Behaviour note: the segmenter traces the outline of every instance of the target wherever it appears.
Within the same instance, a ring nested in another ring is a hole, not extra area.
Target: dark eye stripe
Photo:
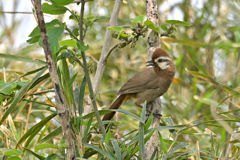
[[[158,61],[159,63],[169,61],[166,59],[158,59]]]

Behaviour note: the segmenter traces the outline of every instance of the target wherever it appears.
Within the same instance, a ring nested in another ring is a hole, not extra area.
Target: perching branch
[[[52,52],[51,50],[49,41],[45,24],[41,5],[41,0],[34,0],[34,5],[36,12],[42,40],[43,44],[43,47],[45,54],[46,61],[48,65],[49,72],[52,82],[55,92],[55,96],[57,109],[59,117],[61,120],[62,130],[65,137],[67,149],[67,159],[75,160],[76,158],[75,147],[74,142],[72,138],[72,134],[70,121],[70,117],[68,107],[65,101],[61,87],[58,77],[57,69],[54,62]]]
[[[148,109],[152,110],[154,115],[153,118],[151,125],[149,128],[153,128],[158,127],[160,123],[161,111],[161,103],[159,98],[149,103],[148,102],[147,107]],[[159,37],[158,33],[155,32],[149,29],[147,34],[148,38],[147,47],[148,45],[148,60],[151,60],[152,55],[155,50],[160,47],[160,40],[159,42],[160,37]],[[157,25],[158,25],[158,13],[157,0],[146,0],[146,5],[147,19],[150,20]],[[155,131],[151,137],[147,142],[144,147],[145,147],[144,151],[144,159],[150,159],[152,154],[157,146],[158,146],[159,139],[158,135],[158,131]],[[146,112],[146,118],[150,117],[149,116],[149,113]]]

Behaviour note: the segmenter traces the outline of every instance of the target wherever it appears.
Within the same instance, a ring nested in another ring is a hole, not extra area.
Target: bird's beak
[[[151,61],[147,61],[146,64],[147,62],[147,66],[156,66],[155,62]]]

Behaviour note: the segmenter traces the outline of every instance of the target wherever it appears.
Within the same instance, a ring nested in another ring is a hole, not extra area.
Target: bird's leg
[[[142,108],[144,108],[139,104],[135,103],[136,106]],[[150,113],[151,113],[151,109],[150,111],[147,107],[146,110]]]

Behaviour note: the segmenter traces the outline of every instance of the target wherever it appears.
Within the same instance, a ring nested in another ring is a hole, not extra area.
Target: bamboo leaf
[[[91,148],[95,150],[101,154],[106,157],[110,160],[115,160],[110,154],[97,147],[93,145],[91,145],[87,143],[83,142],[84,145]]]
[[[3,58],[16,61],[20,61],[33,63],[41,65],[46,65],[47,63],[46,62],[41,60],[28,58],[14,55],[8,54],[6,54],[0,53],[0,58]]]
[[[16,148],[24,141],[28,138],[28,140],[26,144],[25,143],[25,147],[28,146],[28,145],[32,139],[32,138],[36,137],[35,136],[47,122],[57,115],[58,114],[52,114],[50,115],[39,122],[32,127],[21,137],[16,146]]]
[[[53,138],[54,137],[55,137],[60,134],[62,133],[62,127],[61,126],[57,128],[53,131],[44,137],[39,141],[38,140],[38,144],[41,143],[42,143]]]
[[[4,122],[8,115],[17,107],[17,103],[21,100],[24,95],[28,90],[33,83],[46,71],[46,68],[44,69],[37,74],[32,80],[32,81],[27,84],[21,88],[21,89],[16,95],[13,100],[12,104],[10,106],[7,110],[2,117],[1,122],[0,120],[0,125]]]
[[[190,71],[186,69],[186,71],[194,76],[198,77],[199,78],[203,79],[209,82],[218,87],[219,87],[230,94],[238,98],[240,97],[240,93],[234,90],[227,86],[221,85],[221,84],[217,82],[213,79],[208,76],[201,73],[196,72],[192,71]]]

